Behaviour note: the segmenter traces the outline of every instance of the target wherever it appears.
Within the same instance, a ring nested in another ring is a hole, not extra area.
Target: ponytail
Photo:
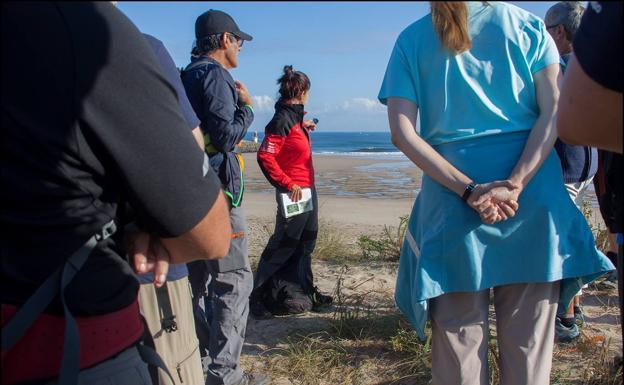
[[[279,94],[280,92],[280,100],[290,100],[299,97],[302,93],[307,91],[310,89],[311,83],[306,74],[300,71],[294,71],[292,65],[286,65],[283,69],[283,75],[277,80],[277,84],[280,85]]]
[[[442,45],[454,54],[459,54],[471,48],[471,40],[468,31],[468,10],[465,2],[440,2],[430,1],[433,26],[440,38]]]

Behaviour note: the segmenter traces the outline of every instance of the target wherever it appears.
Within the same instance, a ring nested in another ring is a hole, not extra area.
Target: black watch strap
[[[467,201],[471,195],[472,193],[476,188],[477,184],[473,182],[466,185],[464,193],[462,195],[462,200]]]

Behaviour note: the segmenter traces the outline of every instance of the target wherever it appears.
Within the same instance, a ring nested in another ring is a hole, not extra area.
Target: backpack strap
[[[2,341],[1,346],[3,351],[7,351],[19,341],[38,317],[59,293],[63,307],[65,320],[64,349],[58,383],[65,384],[77,384],[78,380],[80,353],[80,338],[76,321],[67,306],[65,298],[65,289],[73,279],[77,272],[81,269],[97,243],[110,237],[117,229],[113,220],[104,225],[100,231],[91,237],[75,252],[67,259],[65,263],[51,274],[2,329],[1,333]]]
[[[175,382],[165,363],[155,349],[156,349],[154,341],[146,321],[142,315],[141,319],[144,326],[144,333],[141,341],[136,347],[143,362],[148,363],[148,370],[153,383],[158,384],[159,383],[158,368],[162,369],[171,381],[171,384],[175,384]]]
[[[161,327],[165,332],[169,333],[173,332],[177,330],[177,324],[175,320],[175,316],[173,313],[172,307],[169,295],[167,281],[161,287],[155,288],[156,298],[158,304],[159,312],[161,319]]]

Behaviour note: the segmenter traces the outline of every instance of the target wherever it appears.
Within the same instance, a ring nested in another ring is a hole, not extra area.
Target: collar
[[[297,120],[298,121],[302,121],[305,113],[303,104],[287,104],[279,101],[275,104],[275,108],[276,112],[282,110],[286,112],[295,116]]]
[[[197,61],[207,61],[211,63],[215,64],[222,68],[224,68],[222,64],[218,61],[214,59],[209,56],[205,55],[199,55],[201,56],[194,57],[191,59],[191,63],[193,63]]]

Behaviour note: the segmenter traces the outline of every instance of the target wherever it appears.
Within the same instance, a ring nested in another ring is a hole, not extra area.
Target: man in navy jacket
[[[238,153],[237,145],[244,137],[254,118],[251,96],[243,84],[233,79],[228,70],[238,66],[238,54],[245,40],[252,40],[251,36],[241,31],[230,16],[220,11],[210,10],[199,16],[195,23],[196,45],[192,61],[182,73],[182,80],[192,106],[201,122],[200,126],[204,136],[206,152],[210,159],[210,164],[221,180],[222,186],[229,199],[232,230],[230,250],[223,260],[206,263],[201,261],[189,265],[190,280],[193,287],[193,301],[197,317],[200,298],[205,297],[206,283],[210,279],[206,304],[207,322],[209,326],[209,341],[206,347],[203,336],[199,335],[202,350],[207,348],[210,359],[207,372],[206,385],[261,385],[267,382],[266,376],[243,373],[239,362],[244,340],[246,324],[249,311],[249,298],[253,285],[253,277],[249,263],[247,251],[248,238],[244,214],[241,205],[244,188],[242,156]]]

